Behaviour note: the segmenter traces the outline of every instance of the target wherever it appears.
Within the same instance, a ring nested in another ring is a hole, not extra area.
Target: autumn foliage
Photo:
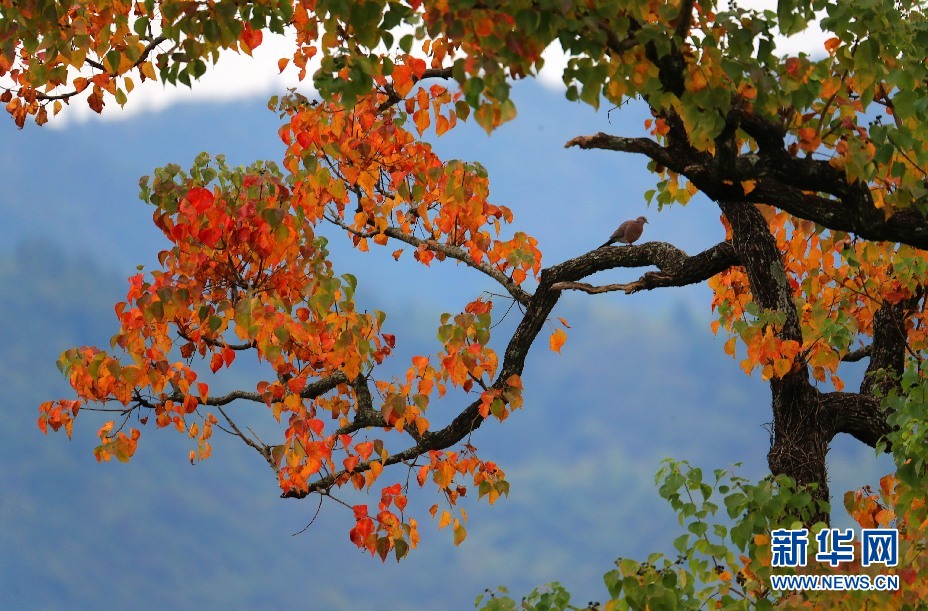
[[[806,604],[819,599],[773,598],[744,584],[764,581],[764,538],[778,519],[821,525],[830,519],[826,453],[840,432],[894,455],[898,472],[883,479],[879,494],[865,491],[847,497],[847,508],[860,524],[897,525],[905,535],[907,599],[919,600],[923,570],[924,414],[928,224],[923,216],[928,192],[928,106],[925,99],[927,19],[916,4],[782,0],[773,12],[700,1],[490,3],[369,0],[349,3],[283,0],[0,2],[0,97],[17,126],[32,117],[39,126],[80,98],[99,113],[109,101],[125,105],[138,79],[191,85],[223,51],[250,53],[272,32],[293,38],[296,50],[277,65],[293,64],[319,100],[293,90],[269,104],[281,116],[282,161],[229,169],[222,156],[201,155],[186,172],[173,163],[140,180],[141,194],[171,246],[159,254],[160,268],[132,277],[109,349],[71,348],[58,361],[78,398],[47,402],[40,407],[39,428],[71,432],[78,413],[101,409],[117,416],[99,429],[98,460],[130,460],[145,426],[172,427],[192,440],[191,462],[208,458],[217,428],[251,446],[272,469],[286,498],[333,494],[343,487],[372,491],[377,506],[355,505],[351,542],[381,557],[402,557],[418,542],[418,521],[406,511],[411,480],[439,494],[430,514],[461,543],[467,514],[457,503],[471,488],[491,503],[510,491],[502,467],[480,457],[471,435],[488,417],[502,421],[521,406],[525,357],[544,328],[552,351],[562,350],[569,325],[551,314],[564,290],[627,293],[706,282],[714,289],[712,331],[729,336],[723,349],[770,384],[774,428],[768,463],[776,481],[749,490],[784,500],[764,510],[740,497],[725,497],[730,516],[747,525],[709,555],[727,558],[713,578],[695,559],[711,545],[680,543],[679,552],[694,563],[686,575],[712,587],[697,600],[738,595],[745,604]],[[726,239],[693,256],[663,242],[598,249],[544,269],[537,240],[518,230],[512,210],[491,198],[488,173],[479,163],[440,159],[427,141],[472,118],[489,133],[517,115],[509,93],[512,80],[536,76],[552,43],[568,56],[563,76],[567,98],[593,105],[646,105],[645,137],[598,134],[574,137],[565,146],[644,155],[656,182],[645,198],[660,209],[700,199],[718,208]],[[379,367],[396,348],[386,312],[360,310],[354,298],[358,280],[333,265],[326,247],[330,239],[347,239],[359,250],[430,265],[452,261],[495,281],[500,293],[481,295],[439,320],[437,352],[413,356],[400,377],[381,376]],[[668,573],[622,563],[606,580],[611,595],[627,603],[657,583],[670,590]],[[215,376],[239,366],[242,353],[255,354],[268,374],[253,387],[218,393]],[[280,436],[266,442],[238,424],[227,406],[237,401],[264,405]],[[775,37],[799,32],[817,20],[827,37],[815,54],[788,55],[777,50]],[[675,489],[701,489],[701,473],[668,466],[663,493],[678,511],[690,511]],[[489,345],[498,312],[515,304],[521,318],[500,352]],[[582,281],[598,271],[655,266],[633,282],[597,287]],[[868,361],[860,387],[848,389],[842,362]],[[450,421],[428,410],[439,397],[463,402]]]

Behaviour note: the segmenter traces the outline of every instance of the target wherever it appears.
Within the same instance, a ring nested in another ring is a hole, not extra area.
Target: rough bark
[[[773,475],[784,474],[795,479],[800,486],[814,484],[813,498],[827,502],[829,498],[826,457],[831,436],[826,415],[821,408],[817,391],[810,382],[808,368],[795,366],[785,377],[771,379],[773,418],[773,441],[768,454],[768,464]],[[777,333],[781,339],[802,342],[802,336],[798,314],[787,281],[781,254],[765,220],[755,205],[723,201],[719,205],[731,225],[733,247],[746,272],[754,300],[760,307],[785,314],[785,321]],[[813,521],[828,521],[827,512],[815,511]]]

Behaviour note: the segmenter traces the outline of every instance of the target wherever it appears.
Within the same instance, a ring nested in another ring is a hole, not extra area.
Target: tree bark
[[[791,372],[781,378],[774,378],[770,381],[773,415],[773,441],[768,454],[768,465],[774,475],[784,474],[794,478],[800,486],[815,485],[810,492],[816,501],[829,501],[826,459],[829,443],[833,435],[829,421],[820,404],[818,391],[811,385],[807,366],[794,366]],[[763,216],[753,204],[732,202],[721,200],[719,205],[732,227],[732,245],[745,270],[755,302],[762,308],[779,312],[785,315],[785,321],[776,334],[782,339],[803,342],[798,315],[787,280],[781,254]],[[822,511],[822,505],[815,504],[810,522],[829,521],[828,511]]]

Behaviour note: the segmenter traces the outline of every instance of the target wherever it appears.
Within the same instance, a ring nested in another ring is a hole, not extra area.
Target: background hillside
[[[62,433],[44,437],[35,426],[39,402],[70,395],[54,363],[61,351],[76,344],[106,345],[116,329],[112,305],[125,296],[126,279],[139,263],[150,267],[166,243],[151,222],[151,210],[136,199],[138,178],[171,161],[187,167],[198,152],[225,153],[232,164],[282,157],[283,147],[275,135],[279,119],[259,101],[182,107],[117,123],[85,123],[58,130],[0,124],[0,375],[0,408],[5,415],[0,440],[0,606],[24,608],[187,608],[285,605],[313,609],[467,609],[484,588],[504,584],[517,593],[558,578],[582,601],[604,599],[601,577],[615,558],[670,550],[678,524],[653,487],[653,475],[663,457],[684,458],[709,470],[742,461],[741,474],[756,478],[765,474],[770,392],[758,378],[746,378],[709,331],[709,293],[705,286],[635,295],[568,295],[554,313],[571,322],[568,341],[559,356],[540,344],[529,358],[524,408],[503,425],[487,423],[472,442],[506,470],[513,494],[493,507],[467,499],[469,537],[460,548],[424,514],[421,520],[422,546],[400,564],[372,559],[349,544],[350,512],[328,503],[307,531],[294,537],[316,514],[316,502],[278,499],[274,477],[248,447],[217,437],[212,459],[193,467],[187,462],[187,444],[173,431],[144,430],[138,453],[130,464],[97,464],[91,454],[102,419],[83,412],[70,442]],[[645,213],[651,218],[644,239],[670,241],[692,253],[722,238],[717,209],[703,201],[660,213],[646,208],[642,193],[651,186],[641,158],[562,149],[569,137],[592,132],[636,133],[643,119],[633,108],[609,115],[565,102],[559,95],[528,84],[516,89],[520,118],[490,137],[469,125],[437,141],[440,154],[482,161],[490,171],[493,201],[513,208],[517,227],[537,237],[549,265],[600,245],[620,221]],[[435,350],[436,323],[441,312],[454,312],[491,285],[460,266],[421,267],[407,256],[394,263],[387,250],[362,255],[333,233],[332,249],[337,270],[359,276],[361,304],[384,310],[400,343],[392,367],[399,372],[414,354]],[[840,440],[830,454],[833,495],[870,482],[892,469],[889,461],[852,440]],[[635,269],[604,274],[606,282],[638,276]],[[420,510],[435,501],[428,494],[412,495]]]

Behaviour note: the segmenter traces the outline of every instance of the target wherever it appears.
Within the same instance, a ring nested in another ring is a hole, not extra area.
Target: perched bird
[[[626,244],[631,244],[637,240],[642,234],[643,230],[643,225],[648,222],[645,216],[641,216],[636,219],[623,222],[610,237],[608,241],[598,248],[601,248],[619,242]]]

